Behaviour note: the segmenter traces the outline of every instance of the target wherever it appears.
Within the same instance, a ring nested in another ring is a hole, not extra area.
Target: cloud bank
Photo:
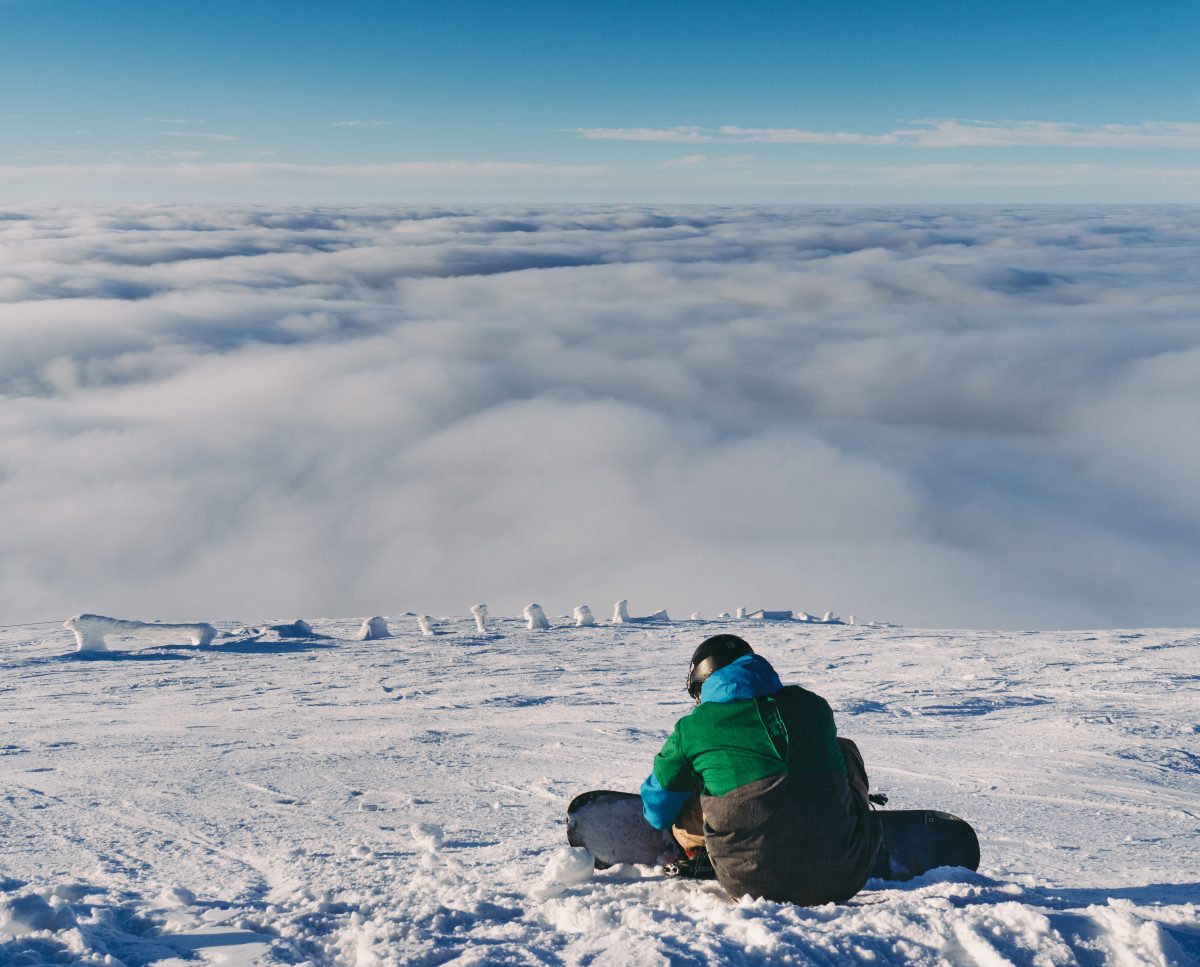
[[[681,143],[765,143],[819,145],[911,146],[921,148],[1086,148],[1194,149],[1200,146],[1200,123],[1151,121],[1134,124],[1117,123],[1098,125],[1042,121],[995,121],[948,119],[929,119],[910,122],[910,126],[879,133],[824,131],[790,128],[751,128],[728,124],[715,128],[685,125],[662,128],[579,128],[574,131],[583,139]]]
[[[907,623],[1014,627],[1200,624],[1200,460],[1193,435],[1200,422],[1200,211],[1188,208],[1067,209],[569,208],[376,209],[220,208],[178,206],[0,211],[0,617],[15,621],[92,611],[164,619],[463,611],[481,599],[505,615],[536,599],[553,615],[629,597],[632,609],[828,608]]]

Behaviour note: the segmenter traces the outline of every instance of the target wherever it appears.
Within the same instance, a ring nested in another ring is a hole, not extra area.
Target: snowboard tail
[[[603,869],[619,863],[658,865],[681,856],[682,852],[670,831],[654,829],[643,817],[641,795],[603,790],[596,790],[577,795],[568,806],[567,838],[570,845],[585,847],[594,855],[596,869]]]
[[[580,794],[568,806],[567,838],[570,845],[585,847],[593,854],[598,870],[620,863],[662,865],[683,855],[669,830],[656,830],[644,820],[640,795],[602,789]],[[883,839],[871,873],[872,878],[903,882],[940,866],[956,866],[977,870],[980,858],[978,839],[970,823],[948,813],[930,810],[879,810],[874,813],[882,823]]]
[[[945,812],[929,810],[880,810],[875,813],[881,820],[883,833],[881,845],[871,872],[871,877],[885,880],[906,881],[940,866],[964,867],[973,871],[978,869],[980,858],[978,838],[970,824],[958,817]]]

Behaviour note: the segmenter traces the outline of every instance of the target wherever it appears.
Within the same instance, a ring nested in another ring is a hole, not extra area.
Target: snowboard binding
[[[705,847],[701,846],[687,851],[685,855],[665,865],[662,870],[667,877],[703,880],[715,880],[717,877]]]

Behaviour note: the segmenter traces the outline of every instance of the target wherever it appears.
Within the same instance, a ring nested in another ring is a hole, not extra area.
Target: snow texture
[[[426,639],[411,620],[389,615],[399,648],[355,640],[359,619],[315,621],[325,637],[270,640],[235,635],[239,622],[218,623],[224,644],[75,655],[72,634],[53,625],[0,628],[0,677],[5,723],[0,752],[0,964],[155,964],[588,964],[1191,965],[1200,957],[1200,721],[1197,716],[1200,631],[980,632],[791,623],[563,626],[530,632],[519,618],[498,618],[485,638],[466,615],[438,620],[451,633]],[[906,884],[874,881],[848,904],[808,909],[753,900],[733,903],[716,884],[666,879],[652,868],[614,867],[581,881],[584,863],[564,858],[566,804],[579,792],[597,788],[636,789],[675,719],[691,708],[681,684],[688,656],[702,637],[723,631],[743,633],[789,680],[815,690],[832,703],[840,733],[858,740],[873,782],[897,808],[939,807],[969,819],[981,835],[981,871],[937,870]]]
[[[385,619],[379,616],[374,616],[364,620],[355,639],[362,641],[386,639],[392,636]]]
[[[182,635],[194,646],[205,646],[210,644],[216,636],[216,629],[208,623],[181,624],[146,622],[89,614],[80,614],[64,621],[64,626],[74,632],[78,652],[103,652],[108,650],[106,638],[119,635],[154,639],[161,644]]]

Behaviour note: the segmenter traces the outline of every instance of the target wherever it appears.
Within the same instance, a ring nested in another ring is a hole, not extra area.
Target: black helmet
[[[730,664],[741,657],[753,654],[752,647],[743,639],[733,634],[720,634],[708,638],[696,649],[691,658],[686,688],[689,694],[698,705],[702,686],[713,672]]]

